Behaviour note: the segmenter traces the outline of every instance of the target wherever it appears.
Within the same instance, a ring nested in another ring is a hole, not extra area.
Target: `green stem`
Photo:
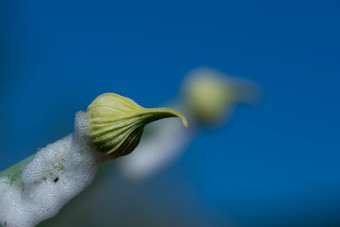
[[[28,164],[34,158],[35,154],[32,155],[16,164],[1,172],[0,173],[0,178],[4,177],[8,178],[10,184],[12,184],[16,182],[21,180],[21,175],[23,170],[27,163]]]

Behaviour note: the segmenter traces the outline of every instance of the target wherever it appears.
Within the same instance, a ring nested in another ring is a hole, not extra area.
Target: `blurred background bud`
[[[245,103],[254,104],[259,98],[260,87],[249,80],[228,76],[212,68],[199,68],[192,71],[185,76],[181,86],[182,88],[181,93],[174,98],[170,105],[171,106],[185,113],[190,122],[190,127],[186,130],[179,124],[171,119],[161,122],[147,129],[147,137],[142,139],[141,143],[134,153],[120,160],[119,165],[120,169],[125,176],[131,180],[136,181],[143,181],[169,166],[173,162],[180,157],[192,140],[196,138],[198,133],[210,126],[222,125],[223,122],[230,118],[235,106],[239,103]]]
[[[228,76],[217,70],[210,68],[198,68],[189,73],[183,87],[183,98],[185,107],[193,120],[198,124],[210,124],[223,119],[229,118],[233,110],[238,103],[254,104],[259,100],[260,92],[260,87],[249,80]]]

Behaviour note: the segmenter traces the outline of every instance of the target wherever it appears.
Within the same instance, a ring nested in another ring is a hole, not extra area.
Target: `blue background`
[[[239,106],[229,124],[217,129],[203,132],[181,159],[163,174],[166,180],[154,186],[171,197],[171,190],[162,183],[185,185],[190,188],[196,202],[203,206],[195,215],[211,218],[211,225],[223,225],[211,217],[215,215],[224,217],[239,226],[335,226],[340,223],[340,147],[339,142],[340,128],[339,88],[340,82],[340,3],[336,1],[175,1],[168,2],[150,1],[37,1],[1,0],[0,8],[0,169],[4,169],[35,152],[35,148],[43,146],[73,131],[74,113],[85,108],[96,96],[104,92],[113,92],[130,97],[145,107],[158,106],[177,95],[184,75],[191,69],[201,66],[213,67],[228,74],[248,78],[263,86],[263,99],[257,107]]]

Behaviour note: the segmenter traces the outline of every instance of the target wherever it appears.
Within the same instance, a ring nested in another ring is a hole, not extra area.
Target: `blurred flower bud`
[[[189,73],[189,78],[186,83],[184,89],[186,105],[191,113],[195,118],[197,120],[202,123],[209,123],[221,120],[224,116],[228,115],[228,112],[232,111],[235,104],[241,102],[251,104],[255,103],[258,99],[260,87],[249,80],[228,76],[216,70],[207,68],[200,68]]]

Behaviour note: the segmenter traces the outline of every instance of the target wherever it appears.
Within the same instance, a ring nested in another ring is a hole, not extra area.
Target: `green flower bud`
[[[230,104],[233,98],[233,92],[229,85],[219,78],[209,76],[203,76],[199,75],[192,79],[190,84],[187,90],[187,102],[190,109],[197,119],[201,121],[206,122],[214,121],[221,118],[227,108],[228,104]]]
[[[190,112],[199,122],[206,123],[212,123],[220,120],[232,111],[236,103],[244,103],[253,104],[258,100],[260,87],[248,80],[228,76],[216,70],[207,68],[200,68],[191,72],[185,87],[185,96],[186,104]]]
[[[128,98],[112,93],[106,93],[97,97],[89,106],[87,110],[87,114],[90,128],[90,139],[99,152],[104,153],[104,160],[110,160],[131,153],[139,143],[144,127],[148,123],[164,118],[173,117],[179,117],[182,121],[185,127],[187,127],[187,121],[183,114],[175,110],[167,108],[143,108],[132,100]]]

